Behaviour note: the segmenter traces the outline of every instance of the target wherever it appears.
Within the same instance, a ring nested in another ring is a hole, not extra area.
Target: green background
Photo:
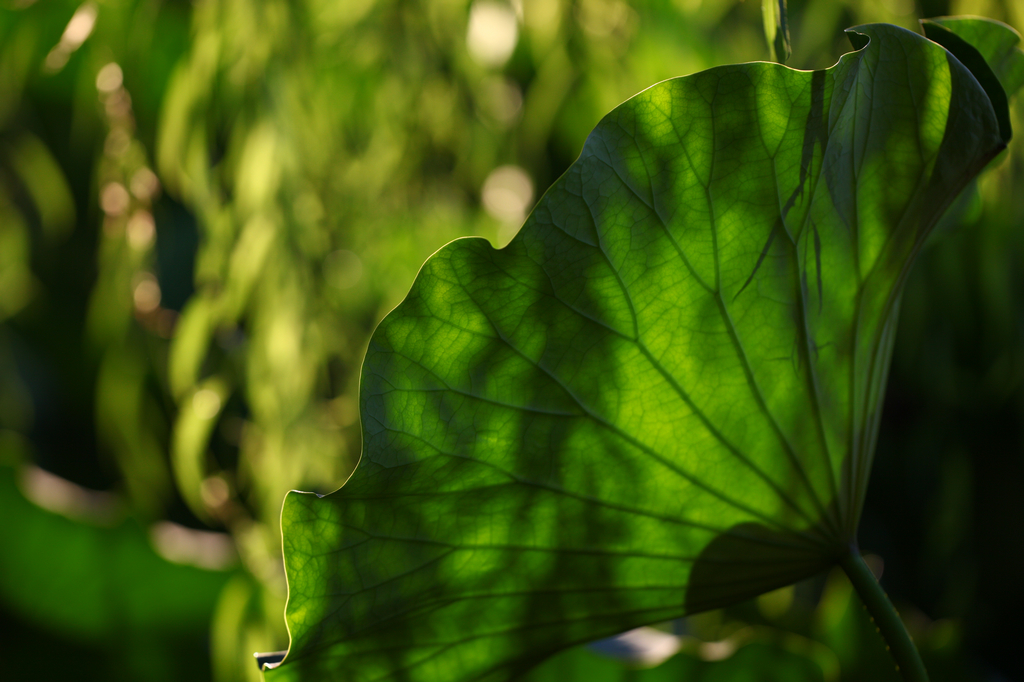
[[[0,15],[0,533],[0,654],[14,679],[75,676],[102,679],[254,679],[251,652],[286,648],[278,515],[287,489],[332,491],[345,479],[359,451],[355,395],[359,364],[372,327],[405,295],[422,260],[452,238],[477,234],[503,246],[541,193],[570,165],[601,115],[653,82],[722,64],[767,58],[759,3],[712,0],[483,3],[358,1],[48,2],[4,2]],[[1024,158],[1016,143],[938,230],[907,285],[860,544],[885,560],[883,584],[910,624],[935,679],[1012,679],[1024,676],[1014,627],[1024,606],[1024,455],[1024,326],[1022,292]],[[586,679],[638,676],[700,674],[727,680],[753,670],[815,670],[825,679],[859,679],[889,668],[884,650],[842,577],[833,574],[802,583],[793,590],[672,625],[686,635],[682,654],[664,667],[640,674],[579,650],[552,660]],[[889,2],[791,2],[792,67],[825,68],[847,49],[843,27],[886,20],[915,30],[917,17],[969,12],[1024,26],[1024,9],[1015,1]],[[719,663],[719,641],[743,647]],[[1014,102],[1010,118],[1023,131],[1022,107]],[[489,28],[491,52],[475,40]]]

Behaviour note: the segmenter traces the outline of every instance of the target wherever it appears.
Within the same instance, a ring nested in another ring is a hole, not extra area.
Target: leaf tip
[[[859,51],[866,47],[871,41],[870,36],[866,33],[859,30],[863,27],[852,27],[854,28],[849,28],[844,31],[855,51]]]

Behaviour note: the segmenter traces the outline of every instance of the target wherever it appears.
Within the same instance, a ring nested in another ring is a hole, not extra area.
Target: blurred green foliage
[[[204,0],[194,3],[153,0],[5,0],[0,6],[0,419],[5,551],[24,559],[30,541],[51,547],[49,561],[0,564],[0,623],[6,627],[0,655],[37,680],[74,674],[109,679],[258,679],[251,652],[286,648],[278,514],[287,489],[334,490],[350,472],[360,451],[355,399],[359,363],[372,327],[404,296],[423,258],[454,237],[476,233],[504,245],[541,192],[570,164],[601,115],[655,81],[726,63],[767,58],[760,4],[747,0],[429,0]],[[957,229],[941,230],[907,286],[878,453],[862,527],[862,546],[887,558],[885,584],[915,628],[936,679],[1021,677],[1014,627],[1024,607],[1024,456],[1024,201],[1024,151],[1013,145],[956,213]],[[765,646],[816,661],[826,679],[856,679],[862,662],[882,649],[841,577],[801,585],[781,613],[755,602],[684,624],[691,636],[717,643],[748,626],[760,633],[736,654],[763,660]],[[886,20],[915,30],[919,16],[975,13],[1024,27],[1024,6],[1014,0],[795,0],[789,4],[793,67],[824,68],[844,51],[843,27]],[[57,597],[67,584],[115,592],[100,628],[72,627],[74,603]],[[1011,106],[1014,128],[1024,131],[1024,108]],[[60,669],[54,651],[80,663]]]

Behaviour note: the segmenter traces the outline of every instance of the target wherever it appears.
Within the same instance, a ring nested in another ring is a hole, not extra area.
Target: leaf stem
[[[897,612],[886,594],[860,555],[859,551],[855,545],[851,545],[850,550],[841,557],[840,563],[867,609],[894,659],[898,670],[907,682],[928,682],[928,675],[918,651]]]

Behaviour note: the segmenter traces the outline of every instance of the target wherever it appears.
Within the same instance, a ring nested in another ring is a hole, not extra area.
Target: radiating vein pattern
[[[991,103],[968,70],[937,44],[893,26],[867,26],[852,35],[858,50],[827,71],[803,72],[768,63],[728,66],[657,84],[615,109],[592,132],[579,158],[541,200],[518,235],[501,251],[479,238],[453,241],[425,264],[406,300],[380,324],[370,344],[362,375],[363,458],[351,481],[331,496],[290,495],[283,510],[292,650],[277,676],[359,680],[504,680],[560,648],[643,624],[729,603],[807,576],[825,567],[852,538],[867,477],[902,283],[909,264],[944,207],[1003,145]]]

